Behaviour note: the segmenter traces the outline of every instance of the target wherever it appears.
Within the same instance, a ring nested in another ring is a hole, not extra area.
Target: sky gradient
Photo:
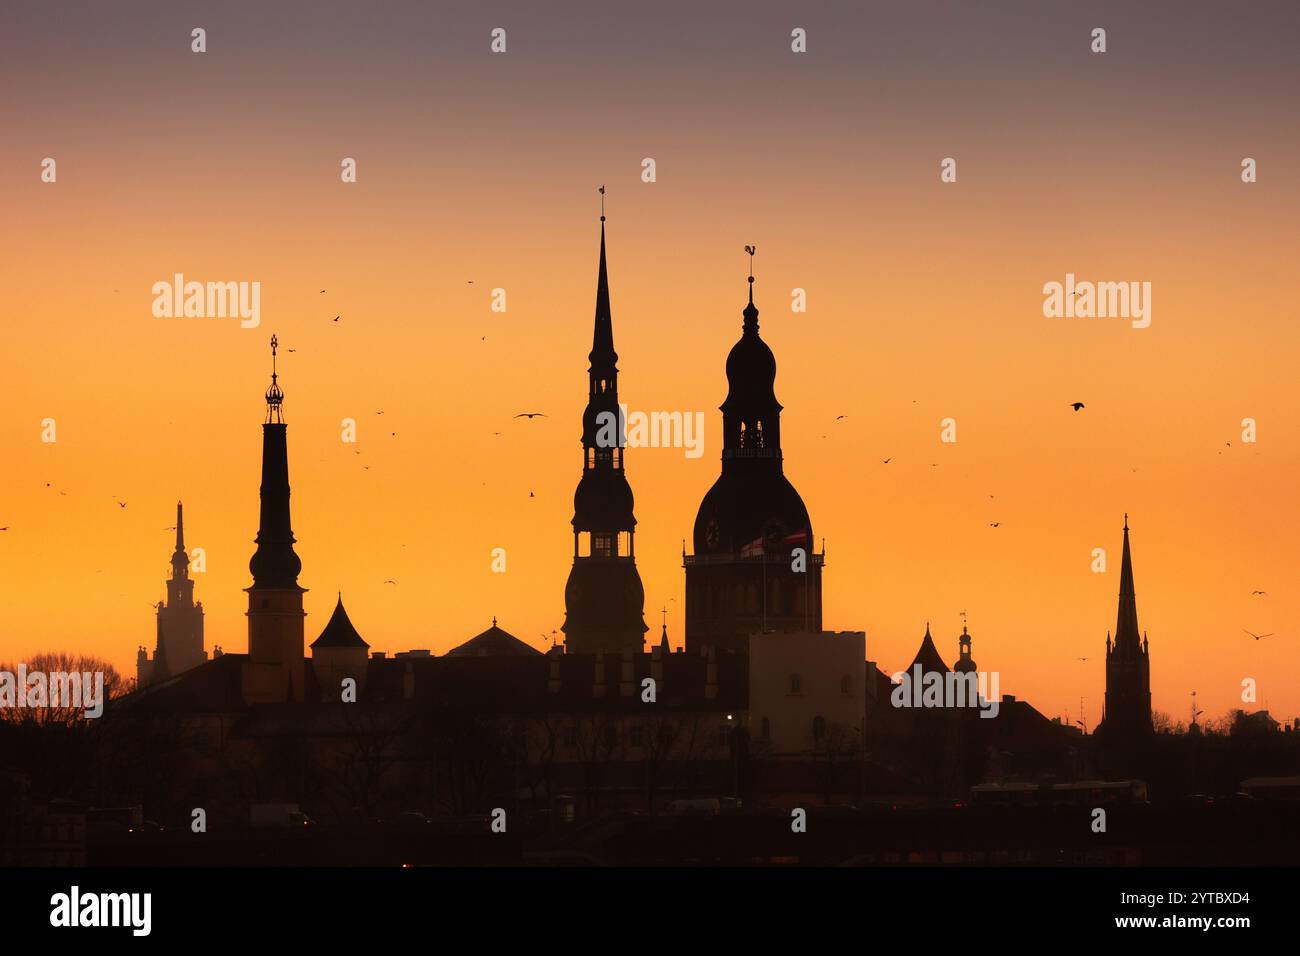
[[[1237,706],[1247,677],[1276,717],[1298,714],[1300,417],[1294,398],[1300,335],[1295,292],[1300,8],[1285,3],[955,4],[686,5],[376,4],[10,4],[0,14],[2,274],[0,569],[0,660],[61,648],[99,653],[133,676],[135,646],[154,643],[153,603],[163,595],[176,499],[185,500],[187,544],[208,554],[195,591],[207,610],[207,645],[244,652],[270,333],[280,336],[295,530],[312,641],[341,589],[352,620],[374,650],[449,649],[498,620],[539,648],[562,623],[598,254],[598,184],[607,184],[609,264],[621,397],[633,410],[705,412],[705,455],[631,448],[626,471],[636,496],[637,556],[654,636],[666,605],[671,642],[681,644],[682,543],[718,470],[725,355],[740,333],[749,242],[754,244],[761,333],[776,353],[785,465],[827,547],[825,626],[867,631],[868,656],[890,672],[910,662],[928,620],[949,662],[967,611],[977,663],[1048,715],[1100,718],[1105,633],[1114,629],[1123,513],[1129,512],[1140,625],[1150,636],[1154,708],[1186,721],[1192,690],[1210,717]],[[1152,283],[1152,326],[1134,330],[1126,320],[1043,318],[1042,285],[1066,277]],[[194,280],[261,282],[261,327],[216,318],[154,319],[151,286],[179,272]],[[489,53],[489,31],[507,28],[508,53]],[[191,27],[207,29],[208,53],[190,53]],[[1241,183],[1242,157],[1258,160],[1259,182]],[[356,446],[340,441],[342,418],[360,423]],[[794,26],[808,30],[808,53],[789,51]],[[1095,26],[1108,29],[1108,52],[1088,51]],[[340,182],[342,158],[358,160],[358,183]],[[958,182],[939,182],[942,158],[957,159]],[[1258,443],[1241,444],[1242,418],[1258,421]],[[40,182],[42,158],[58,160],[58,182]],[[1109,573],[1089,570],[1096,547],[1108,549]],[[494,547],[506,548],[508,573],[491,573]],[[641,182],[642,158],[656,159],[658,182]],[[807,313],[791,313],[793,288],[807,290]],[[957,420],[957,443],[939,441],[945,417]],[[56,419],[58,442],[41,442],[42,419]],[[507,313],[489,310],[496,287],[507,290]]]

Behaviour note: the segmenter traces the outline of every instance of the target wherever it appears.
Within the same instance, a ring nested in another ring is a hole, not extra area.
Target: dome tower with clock
[[[694,554],[683,556],[686,573],[686,650],[693,654],[709,646],[725,651],[745,651],[751,633],[822,630],[821,587],[824,554],[814,553],[810,516],[800,496],[784,474],[780,438],[780,405],[773,391],[777,365],[771,350],[758,335],[758,311],[753,302],[752,247],[745,247],[751,258],[748,304],[744,310],[742,335],[727,357],[726,368],[729,390],[721,409],[723,416],[722,473],[703,499],[694,526]]]
[[[625,429],[617,392],[617,355],[613,346],[612,323],[605,250],[605,218],[602,207],[600,251],[593,342],[589,358],[589,398],[583,417],[583,472],[574,496],[574,560],[565,591],[566,617],[562,628],[568,653],[641,653],[647,628],[643,618],[644,590],[635,562],[633,494],[624,472]]]

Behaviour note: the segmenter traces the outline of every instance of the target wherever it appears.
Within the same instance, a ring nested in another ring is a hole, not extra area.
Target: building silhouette
[[[592,349],[589,354],[589,398],[582,420],[583,471],[574,496],[574,561],[565,589],[566,618],[562,628],[569,653],[642,652],[647,627],[644,620],[644,589],[635,564],[633,494],[624,472],[626,439],[624,415],[619,404],[617,354],[614,349],[605,242],[605,218],[602,213],[598,277]]]
[[[1113,642],[1107,634],[1105,709],[1103,720],[1096,732],[1119,742],[1136,735],[1150,734],[1153,729],[1151,707],[1149,653],[1145,633],[1139,641],[1139,635],[1127,515],[1124,519],[1122,560],[1116,629]]]
[[[744,651],[752,634],[771,631],[820,633],[822,625],[821,587],[825,553],[814,554],[811,522],[802,498],[784,474],[780,435],[780,405],[774,393],[776,363],[772,351],[760,337],[751,273],[749,280],[749,301],[744,310],[742,336],[729,353],[726,363],[728,393],[723,404],[722,472],[700,504],[693,532],[694,554],[682,554],[686,575],[685,646],[689,654],[710,646],[726,651]]]
[[[199,665],[207,659],[204,643],[204,614],[202,603],[194,601],[194,582],[189,576],[189,557],[184,544],[183,505],[178,501],[176,516],[176,543],[171,559],[172,573],[167,585],[166,601],[158,603],[156,613],[156,640],[152,661],[143,646],[137,650],[137,682],[140,686],[169,677]]]
[[[295,539],[291,528],[287,444],[287,428],[282,415],[283,394],[276,371],[277,338],[271,337],[273,367],[272,382],[266,393],[267,413],[263,427],[263,446],[260,494],[260,519],[255,551],[249,565],[254,581],[248,592],[249,661],[242,674],[244,696],[251,702],[304,701],[304,631],[303,588],[296,582],[302,564],[294,549]]]

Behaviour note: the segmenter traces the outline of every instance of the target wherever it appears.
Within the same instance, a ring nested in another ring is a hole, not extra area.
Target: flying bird
[[[530,490],[529,496],[530,498],[534,498],[535,496],[533,492],[531,491]]]
[[[396,580],[388,579],[383,582],[385,584],[390,584],[395,585],[397,584]]]
[[[1083,410],[1085,407],[1084,403],[1080,402],[1074,402],[1069,406],[1076,411]]]
[[[847,415],[845,415],[841,414],[836,417],[835,421],[838,421],[847,418]]]
[[[1267,592],[1260,590],[1251,591],[1251,595],[1254,596],[1258,595],[1265,596],[1267,595]]]
[[[127,504],[126,502],[118,501],[117,504],[118,504],[120,508],[124,508],[128,505]]]
[[[1248,630],[1243,629],[1247,634],[1251,636],[1257,641],[1266,637],[1273,636],[1275,635],[1271,632],[1266,634],[1256,634]]]
[[[1000,526],[1000,522],[990,522],[990,527],[996,528]]]
[[[1081,657],[1077,660],[1086,662],[1089,659],[1086,657]]]
[[[515,415],[514,418],[522,417],[526,417],[530,419],[530,420],[535,417],[547,417],[545,413],[520,413]]]
[[[336,315],[336,316],[333,320],[335,323],[339,322],[340,318],[340,316]]]

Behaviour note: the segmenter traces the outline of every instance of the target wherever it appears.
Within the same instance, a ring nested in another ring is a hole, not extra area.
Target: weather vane
[[[753,258],[756,252],[756,246],[752,245],[744,245],[745,252],[750,256],[749,281],[752,284],[754,280],[753,271]]]
[[[604,200],[606,188],[602,183],[598,188],[601,198],[601,221],[605,222],[605,205]]]

